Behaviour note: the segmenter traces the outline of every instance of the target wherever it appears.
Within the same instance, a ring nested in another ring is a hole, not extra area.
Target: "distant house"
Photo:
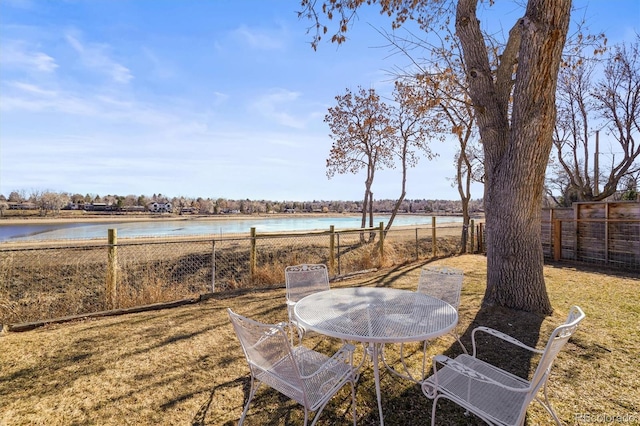
[[[172,211],[172,207],[171,203],[151,202],[148,206],[148,210],[153,213],[171,213]]]
[[[84,208],[85,211],[105,211],[110,210],[110,206],[109,205],[108,207],[106,203],[98,202],[94,202],[90,204],[84,204],[83,208]]]
[[[137,206],[124,206],[120,209],[124,212],[130,213],[133,212],[142,212],[146,211],[146,208],[143,206],[139,206],[135,205]]]
[[[8,202],[9,208],[11,210],[35,210],[38,208],[36,204],[31,202],[19,202],[21,203],[13,202]]]

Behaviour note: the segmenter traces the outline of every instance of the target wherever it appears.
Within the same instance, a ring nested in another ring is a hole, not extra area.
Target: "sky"
[[[324,115],[346,89],[373,88],[383,96],[392,90],[392,70],[406,65],[407,58],[392,53],[380,31],[390,31],[390,19],[380,15],[375,7],[361,9],[344,45],[321,42],[317,52],[310,47],[309,21],[298,19],[299,2],[294,0],[0,0],[0,193],[47,191],[100,195],[154,195],[236,199],[306,201],[317,200],[361,200],[364,192],[364,172],[326,178],[326,162],[332,142]],[[632,39],[640,29],[640,0],[574,0],[575,17],[585,16],[593,32],[605,31],[610,44]],[[459,199],[453,184],[455,144],[433,140],[430,148],[439,155],[435,160],[422,159],[409,173],[406,199]],[[378,171],[372,188],[375,199],[395,199],[400,195],[400,170]],[[523,12],[514,2],[504,2],[486,14],[506,32]],[[482,185],[472,186],[472,198],[482,198]]]

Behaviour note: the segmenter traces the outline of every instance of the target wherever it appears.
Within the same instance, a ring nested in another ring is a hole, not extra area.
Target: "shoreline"
[[[4,217],[0,218],[0,226],[25,225],[52,225],[70,223],[121,223],[142,222],[165,221],[185,222],[194,220],[203,221],[220,221],[244,219],[292,218],[303,216],[322,217],[333,217],[337,216],[354,217],[361,217],[361,213],[308,213],[304,213],[244,214],[222,215],[191,215],[187,216],[149,215],[140,216],[130,215],[76,215],[49,217],[41,217],[37,216],[25,217]],[[414,216],[462,217],[460,214],[437,214],[415,213],[398,213],[397,217],[409,215]],[[476,214],[471,216],[472,219],[480,219],[484,216]],[[377,213],[377,215],[389,215],[389,213]]]
[[[173,223],[177,226],[189,226],[188,222],[209,222],[213,225],[242,220],[267,220],[271,219],[294,220],[334,217],[355,218],[362,218],[360,213],[276,213],[274,214],[254,214],[202,215],[177,216],[173,215],[73,215],[50,217],[26,217],[0,218],[0,232],[4,228],[8,230],[12,227],[27,227],[31,226],[54,227],[74,224],[85,225],[102,225],[113,224],[114,229],[120,224],[128,224],[158,222]],[[0,248],[5,249],[51,246],[78,245],[93,244],[104,239],[86,238],[79,239],[55,239],[18,241],[10,239],[0,241]],[[195,235],[174,235],[170,236],[139,236],[127,237],[119,236],[119,241],[158,241],[158,238],[176,240],[193,239]],[[415,216],[432,217],[432,214],[407,213],[397,214],[396,218],[404,216]],[[413,229],[415,225],[394,225],[395,230]],[[248,232],[224,234],[224,237],[249,236]],[[460,217],[462,216],[449,214],[438,217]],[[316,229],[307,232],[328,231],[325,229]],[[382,217],[386,214],[378,214]],[[480,219],[474,217],[474,221]],[[278,234],[282,232],[274,232]]]
[[[298,215],[312,215],[320,217],[325,216],[336,216],[328,214],[304,213],[289,214],[283,213],[277,214],[260,214],[248,215],[244,214],[224,215],[191,215],[187,216],[149,215],[140,216],[126,215],[108,215],[76,216],[40,217],[28,217],[0,218],[0,226],[5,225],[15,225],[36,224],[49,225],[62,224],[71,222],[78,223],[113,223],[136,222],[171,221],[177,222],[198,220],[199,221],[205,220],[218,221],[255,218],[257,219],[270,218],[290,217]]]

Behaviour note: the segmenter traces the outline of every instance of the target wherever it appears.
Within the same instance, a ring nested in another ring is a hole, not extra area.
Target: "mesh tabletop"
[[[304,327],[328,336],[349,340],[372,343],[396,343],[427,340],[449,332],[456,326],[458,319],[457,311],[449,304],[441,300],[425,294],[398,289],[361,287],[333,289],[316,293],[303,298],[295,305],[294,312],[299,321]]]

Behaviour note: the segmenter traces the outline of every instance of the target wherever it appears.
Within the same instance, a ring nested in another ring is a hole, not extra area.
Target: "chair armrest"
[[[499,382],[456,360],[443,355],[437,355],[433,357],[433,364],[434,374],[427,381],[423,382],[423,392],[427,393],[428,392],[434,395],[438,388],[438,370],[437,365],[440,364],[449,368],[458,374],[469,378],[473,380],[491,384],[513,392],[529,392],[529,387],[524,388],[520,387],[511,387]],[[426,386],[433,388],[429,390],[424,390]]]
[[[353,370],[353,354],[355,350],[355,346],[351,344],[345,343],[333,356],[328,359],[313,373],[309,375],[305,376],[301,376],[304,380],[312,377],[323,372],[324,371],[333,369],[336,365],[345,363],[350,365]]]
[[[332,357],[323,364],[321,368],[331,368],[335,365],[339,363],[347,363],[353,366],[353,355],[355,350],[355,346],[349,343],[345,343]]]
[[[476,332],[484,332],[507,342],[535,353],[542,354],[544,353],[544,350],[537,349],[527,345],[520,341],[504,333],[494,329],[487,327],[481,326],[475,328],[472,332],[472,349],[473,357],[477,356],[476,348],[477,350],[475,336]]]
[[[280,322],[276,324],[271,324],[269,328],[264,331],[261,336],[251,347],[255,348],[261,346],[264,342],[274,338],[279,339],[281,335],[280,333],[286,337],[288,335],[289,327],[293,327],[287,322]]]
[[[298,327],[290,322],[281,322],[277,324],[278,328],[282,329],[285,333],[287,336],[292,331],[298,332]]]

